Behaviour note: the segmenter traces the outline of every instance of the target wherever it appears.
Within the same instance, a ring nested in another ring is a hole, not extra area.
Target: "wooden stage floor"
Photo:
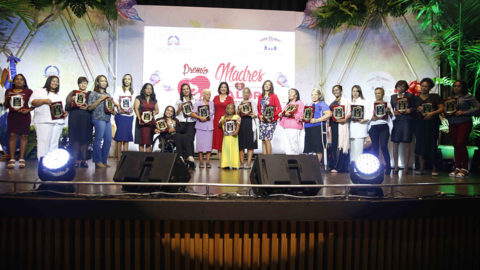
[[[458,185],[410,187],[395,187],[393,194],[393,198],[412,198],[421,197],[438,196],[443,193],[449,195],[472,196],[480,194],[480,186],[472,184],[470,185]],[[212,160],[212,168],[198,168],[198,160],[196,169],[190,171],[192,177],[190,181],[194,183],[219,183],[242,184],[250,184],[249,180],[250,170],[228,170],[218,168],[218,160]],[[478,181],[480,174],[473,174],[464,179],[449,177],[446,172],[442,172],[440,176],[422,175],[403,175],[401,170],[399,175],[395,175],[385,176],[383,184],[428,183],[453,183],[457,182],[472,183]],[[89,160],[89,168],[78,168],[74,181],[113,181],[113,176],[116,169],[116,159],[109,159],[110,168],[102,169],[95,169],[92,162]],[[5,162],[0,163],[0,180],[8,180],[17,181],[21,180],[32,181],[37,179],[37,161],[27,161],[27,167],[24,169],[19,169],[17,164],[16,168],[12,170],[8,170]],[[119,186],[95,185],[81,185],[78,191],[78,195],[97,196],[107,195],[107,196],[124,194]],[[348,173],[323,173],[324,184],[350,184],[350,179]],[[28,192],[33,190],[33,185],[29,184],[17,184],[15,188],[13,184],[0,183],[0,194],[16,192],[21,193]],[[244,195],[253,194],[249,189],[234,187],[209,187],[209,195],[220,194],[236,193]],[[345,188],[323,188],[318,195],[327,198],[333,198],[345,196]],[[188,188],[187,192],[201,195],[206,193],[206,188],[203,186],[197,186]],[[384,193],[391,198],[391,189],[384,189]]]

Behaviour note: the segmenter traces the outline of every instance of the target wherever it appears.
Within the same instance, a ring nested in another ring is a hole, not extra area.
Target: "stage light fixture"
[[[350,162],[350,176],[352,183],[357,184],[381,184],[384,179],[384,168],[377,157],[374,155],[366,153],[361,155],[354,161]],[[372,188],[364,187],[353,187],[350,192],[352,195],[375,196],[383,196],[383,192],[381,188],[377,187],[370,187]]]
[[[39,163],[38,170],[38,174],[39,178],[43,181],[69,181],[73,180],[75,176],[75,172],[74,159],[67,150],[63,149],[55,149],[47,154],[47,155],[41,158]]]

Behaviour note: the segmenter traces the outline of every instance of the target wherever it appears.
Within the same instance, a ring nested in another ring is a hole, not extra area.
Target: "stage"
[[[324,186],[316,196],[309,197],[286,195],[257,196],[246,186],[191,186],[179,193],[160,192],[149,194],[123,193],[120,186],[91,184],[81,185],[72,193],[46,193],[33,188],[33,184],[1,183],[0,210],[0,269],[288,269],[414,269],[478,269],[480,246],[480,217],[476,209],[480,208],[478,177],[475,173],[463,180],[447,177],[444,172],[439,177],[410,175],[404,176],[401,171],[399,176],[385,176],[384,185],[396,184],[384,188],[385,198],[374,198],[347,196],[345,187],[332,185],[350,184],[348,174],[323,173]],[[231,184],[249,184],[249,170],[227,170],[218,168],[218,160],[212,160],[212,167],[192,170],[190,183]],[[110,168],[96,170],[91,162],[88,169],[77,169],[77,175],[73,183],[96,182],[111,183],[115,170],[116,160],[109,159]],[[25,180],[34,181],[37,177],[37,162],[28,160],[26,169],[7,170],[5,162],[0,164],[0,179],[18,182]],[[426,185],[408,186],[421,183]],[[447,185],[436,186],[439,182]]]
[[[383,184],[395,186],[384,187],[383,191],[386,198],[403,199],[410,199],[430,197],[461,196],[475,196],[480,194],[480,186],[477,181],[480,175],[476,172],[464,179],[451,177],[444,171],[438,176],[433,176],[429,173],[422,175],[414,175],[411,170],[409,175],[404,175],[401,169],[398,175],[385,176]],[[196,169],[189,171],[191,176],[190,183],[205,184],[246,185],[250,184],[250,169],[242,169],[238,170],[222,169],[218,167],[219,163],[217,159],[211,160],[212,168],[198,168],[198,159],[196,159]],[[110,168],[96,169],[93,163],[89,161],[89,168],[77,168],[74,182],[112,182],[117,163],[116,159],[110,158],[108,162]],[[103,196],[110,197],[115,196],[128,197],[128,193],[122,191],[121,186],[109,185],[88,185],[82,184],[77,186],[74,194],[63,194],[67,196],[84,196],[99,197]],[[5,163],[0,163],[0,180],[17,181],[39,181],[37,173],[38,163],[34,161],[27,161],[26,169],[19,169],[18,165],[14,170],[8,170]],[[249,187],[236,186],[208,186],[208,193],[209,197],[240,198],[258,199]],[[14,185],[13,183],[0,183],[0,194],[16,193],[27,194],[34,196],[38,193],[32,184],[19,183]],[[339,187],[331,186],[322,188],[316,196],[302,199],[345,199],[345,187]],[[349,173],[335,173],[325,172],[322,168],[322,176],[325,185],[346,185],[351,184]],[[185,192],[179,195],[187,195],[191,193],[191,197],[203,198],[207,193],[207,186],[197,185],[199,186],[188,186]],[[149,194],[142,195],[149,199]],[[171,194],[175,199],[175,192]],[[420,184],[413,187],[412,184]],[[266,197],[259,197],[265,199],[270,199]]]

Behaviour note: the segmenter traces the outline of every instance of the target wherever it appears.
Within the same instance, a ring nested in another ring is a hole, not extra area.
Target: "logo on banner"
[[[260,40],[263,46],[263,50],[266,51],[277,51],[278,49],[278,44],[276,44],[282,41],[272,36],[268,36],[261,39]]]
[[[280,72],[276,74],[276,80],[279,85],[286,88],[290,88],[290,85],[289,87],[287,76]]]
[[[50,65],[46,67],[44,71],[44,77],[46,77],[46,78],[51,76],[55,76],[60,77],[60,71],[58,67],[53,65]]]
[[[194,97],[194,98],[198,99],[202,96],[201,95],[205,89],[210,89],[210,81],[207,77],[202,75],[199,75],[195,77],[190,79],[191,78],[185,78],[180,81],[177,86],[178,93],[182,92],[181,91],[181,85],[185,83],[189,85],[191,89],[191,92]]]
[[[176,46],[180,45],[180,41],[178,37],[179,36],[170,36],[167,41],[167,45],[169,46],[173,46],[172,45]]]
[[[155,85],[159,83],[161,79],[160,78],[160,74],[158,70],[156,71],[152,74],[151,75],[149,79],[151,84],[155,86]]]

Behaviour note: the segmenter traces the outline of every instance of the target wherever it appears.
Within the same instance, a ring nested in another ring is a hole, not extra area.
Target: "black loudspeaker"
[[[120,161],[118,164],[113,180],[116,182],[168,182],[187,183],[190,179],[190,174],[184,161],[175,153],[153,152],[140,152],[128,151],[123,153]],[[162,190],[165,191],[180,191],[185,189],[185,186],[175,187],[158,187],[124,186],[122,190],[130,192],[150,192]]]
[[[289,155],[277,154],[275,155],[258,155],[254,163],[250,176],[251,184],[286,185],[324,184],[321,173],[321,165],[318,161],[317,156],[311,155]],[[288,194],[298,194],[310,196],[315,196],[320,189],[318,188],[254,188],[254,193],[258,195],[266,195],[275,193]]]

